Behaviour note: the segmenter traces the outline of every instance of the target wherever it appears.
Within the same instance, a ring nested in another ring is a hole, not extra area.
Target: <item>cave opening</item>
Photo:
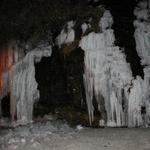
[[[10,94],[6,95],[1,101],[1,117],[8,118],[10,118],[11,117],[10,112]]]
[[[42,57],[41,61],[40,62],[35,64],[35,77],[38,84],[38,88],[40,95],[40,99],[35,103],[34,108],[34,116],[35,118],[39,116],[42,117],[44,117],[44,115],[51,113],[55,114],[57,108],[62,107],[65,105],[67,105],[66,86],[64,73],[63,66],[58,54],[54,49],[51,57]]]

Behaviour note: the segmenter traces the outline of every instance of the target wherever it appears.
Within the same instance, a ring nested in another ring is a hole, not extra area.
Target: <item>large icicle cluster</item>
[[[135,87],[137,90],[135,98],[138,95],[141,97],[139,98],[138,96],[136,102],[137,103],[143,107],[144,111],[142,117],[144,119],[144,123],[142,123],[146,125],[150,124],[150,19],[150,13],[149,15],[150,9],[150,1],[142,1],[138,3],[137,6],[134,11],[134,15],[136,16],[136,20],[134,21],[135,31],[134,35],[136,43],[136,49],[138,54],[141,59],[141,64],[144,65],[144,80],[141,80],[140,78],[138,85],[137,83],[137,87]],[[139,117],[139,123],[141,119],[139,115],[138,119]],[[143,90],[139,91],[139,89],[140,88]],[[140,92],[142,94],[137,94]]]
[[[113,22],[113,18],[107,9],[104,14],[99,23],[99,24],[102,29],[103,33],[95,33],[93,32],[86,36],[84,36],[80,42],[80,46],[85,52],[85,68],[84,81],[86,93],[86,97],[89,115],[91,124],[94,118],[94,114],[93,97],[95,97],[98,104],[98,108],[101,114],[105,112],[103,112],[105,109],[107,117],[100,120],[100,125],[113,126],[123,126],[127,125],[127,118],[128,112],[127,108],[129,95],[128,90],[130,83],[132,79],[132,75],[129,64],[126,61],[125,55],[122,50],[118,47],[114,45],[115,37],[112,29],[110,28]],[[102,105],[104,100],[104,106]]]
[[[35,79],[35,70],[34,63],[40,61],[43,56],[47,56],[45,57],[51,56],[51,47],[49,46],[39,46],[39,47],[27,53],[26,56],[14,64],[10,67],[5,78],[7,79],[7,83],[4,85],[10,90],[7,92],[10,92],[10,104],[11,106],[10,110],[12,119],[14,122],[17,118],[17,123],[19,124],[23,124],[28,123],[32,121],[33,105],[36,99],[37,100],[39,97],[39,92],[37,89],[37,83]]]
[[[93,100],[96,99],[98,106],[99,111],[101,115],[100,126],[126,126],[131,127],[148,126],[150,123],[150,96],[149,92],[150,86],[150,27],[148,11],[148,5],[146,1],[141,1],[138,5],[134,12],[137,18],[134,22],[136,28],[135,33],[136,47],[138,54],[141,58],[141,63],[145,65],[144,72],[144,79],[138,76],[134,79],[131,72],[130,65],[126,61],[125,55],[122,50],[118,47],[114,45],[115,38],[113,31],[111,27],[113,23],[113,19],[109,11],[107,9],[104,13],[103,16],[100,20],[99,25],[101,29],[102,33],[98,33],[92,32],[82,38],[80,42],[80,46],[85,52],[85,60],[84,58],[85,66],[84,82],[85,86],[86,96],[88,111],[91,124],[94,119],[94,109]]]

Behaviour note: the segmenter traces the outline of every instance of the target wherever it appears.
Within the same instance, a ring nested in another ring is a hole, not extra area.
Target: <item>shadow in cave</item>
[[[35,104],[34,109],[34,117],[38,119],[39,117],[44,119],[44,115],[48,114],[54,116],[54,118],[61,119],[65,119],[69,124],[74,126],[75,125],[81,124],[87,126],[89,126],[89,120],[85,100],[83,84],[83,72],[84,52],[80,49],[78,48],[72,51],[69,55],[64,58],[62,53],[62,49],[54,49],[53,47],[53,52],[51,57],[47,58],[42,58],[41,62],[35,64],[36,75],[36,79],[38,83],[38,88],[40,92],[40,97],[39,101]]]
[[[8,94],[8,95],[4,97],[1,101],[1,115],[0,113],[1,116],[0,117],[4,117],[5,119],[5,117],[10,119],[11,115],[10,114],[10,94]]]
[[[39,63],[35,64],[35,69],[36,73],[35,77],[37,82],[38,82],[38,87],[40,94],[40,98],[38,102],[34,105],[34,117],[41,116],[43,116],[51,112],[55,113],[55,109],[62,106],[67,105],[66,86],[65,73],[63,67],[63,65],[59,56],[57,50],[53,49],[53,52],[51,57],[43,57],[41,61]]]

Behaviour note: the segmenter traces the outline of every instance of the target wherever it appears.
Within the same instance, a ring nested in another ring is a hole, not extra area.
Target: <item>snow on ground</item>
[[[21,126],[14,129],[10,129],[0,130],[0,149],[3,150],[59,150],[150,150],[150,129],[140,128],[87,128],[83,127],[79,129],[78,126],[74,128],[69,127],[65,121],[55,120],[50,121],[40,122],[25,126]]]

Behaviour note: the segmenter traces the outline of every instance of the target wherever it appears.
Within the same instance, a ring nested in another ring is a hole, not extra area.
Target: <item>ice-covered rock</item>
[[[113,18],[109,10],[105,10],[105,11],[102,17],[99,22],[99,25],[103,32],[104,31],[107,29],[112,27],[113,23]]]
[[[136,47],[138,54],[141,58],[141,63],[148,66],[144,70],[144,80],[137,76],[135,80],[132,76],[130,65],[126,61],[126,57],[122,50],[118,47],[114,45],[115,39],[113,31],[111,27],[113,23],[113,18],[108,10],[105,11],[104,14],[100,20],[99,23],[102,33],[96,33],[94,32],[90,33],[86,36],[82,37],[81,41],[79,46],[85,51],[85,56],[84,60],[85,66],[84,82],[86,94],[86,98],[89,116],[90,125],[94,119],[94,111],[93,98],[95,98],[98,104],[98,109],[101,115],[100,121],[100,125],[103,124],[101,120],[105,121],[105,125],[110,127],[123,126],[133,127],[146,126],[150,123],[150,96],[149,92],[150,86],[150,71],[149,67],[150,63],[150,24],[148,21],[148,7],[147,2],[141,2],[135,10],[134,13],[137,17],[137,20],[133,23],[136,28],[135,33]],[[106,112],[106,115],[102,115]]]
[[[60,49],[62,45],[65,44],[73,42],[75,39],[75,32],[73,28],[75,24],[75,22],[74,21],[70,21],[66,23],[68,24],[65,26],[64,27],[61,32],[57,37],[56,40],[56,44],[57,44]]]

